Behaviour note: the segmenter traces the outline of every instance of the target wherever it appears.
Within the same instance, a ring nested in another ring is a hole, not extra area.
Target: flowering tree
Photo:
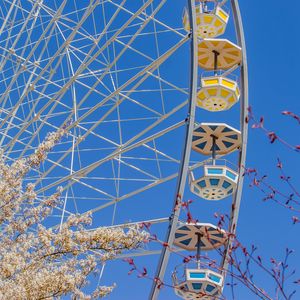
[[[87,231],[86,226],[91,224],[92,219],[90,214],[70,216],[59,229],[43,227],[44,222],[50,215],[53,209],[60,205],[61,188],[45,200],[38,203],[34,184],[30,183],[24,186],[24,179],[30,170],[37,167],[47,158],[47,154],[59,141],[67,133],[65,129],[61,129],[56,132],[49,134],[43,143],[39,145],[35,152],[27,158],[21,158],[9,165],[5,162],[3,153],[0,154],[0,224],[1,228],[0,237],[0,299],[47,299],[58,298],[64,295],[71,295],[73,299],[94,299],[104,297],[112,291],[115,286],[100,286],[90,295],[84,294],[81,289],[88,283],[87,279],[88,275],[97,270],[97,266],[107,260],[112,259],[123,250],[136,249],[148,240],[148,234],[137,227],[130,227],[126,229],[116,228],[99,228]]]

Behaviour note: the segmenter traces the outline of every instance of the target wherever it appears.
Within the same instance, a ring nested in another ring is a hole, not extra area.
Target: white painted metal
[[[10,163],[18,157],[27,157],[44,138],[47,132],[56,130],[66,125],[70,133],[49,155],[40,170],[33,170],[27,180],[36,184],[39,202],[43,200],[59,186],[63,186],[63,206],[55,211],[54,218],[59,227],[70,214],[89,211],[96,214],[109,207],[113,207],[111,226],[126,226],[126,224],[115,225],[119,204],[178,178],[174,204],[178,209],[167,218],[147,220],[154,224],[169,223],[166,240],[169,244],[173,244],[174,234],[179,219],[180,207],[188,170],[197,167],[203,163],[193,164],[190,160],[191,140],[194,123],[197,85],[197,38],[194,29],[189,37],[184,31],[168,24],[158,15],[170,1],[140,0],[133,10],[126,0],[92,0],[88,1],[66,0],[61,1],[39,0],[0,0],[0,143],[5,152],[5,160]],[[186,47],[191,40],[191,88],[180,84],[164,73],[163,67],[182,48]],[[160,141],[169,135],[176,135],[186,127],[186,136],[179,145],[184,147],[181,159],[179,150],[175,153],[161,146]],[[170,254],[165,247],[162,252],[150,249],[134,252],[133,256],[161,254],[157,275],[162,281]],[[247,104],[247,73],[246,56],[244,51],[242,70],[243,113]],[[242,184],[240,179],[235,201],[237,209],[232,214],[232,230],[236,224]],[[243,114],[242,121],[243,143],[239,166],[245,161],[246,136],[247,130]],[[146,36],[152,43],[154,51],[150,53],[146,47],[140,47],[139,40]],[[195,28],[195,2],[189,0],[191,28]],[[242,26],[236,0],[232,0],[237,26]],[[130,115],[130,109],[123,111],[124,104],[144,112],[138,115]],[[132,134],[124,129],[124,124],[133,124],[140,129]],[[239,46],[245,51],[242,29],[238,29]],[[167,33],[171,42],[161,49],[161,40]],[[150,299],[157,299],[159,291],[154,284]],[[94,200],[96,205],[82,209],[82,204]],[[126,65],[128,53],[132,55],[132,65]],[[148,94],[153,96],[153,102],[144,101]],[[106,8],[109,4],[113,12],[107,16]],[[131,189],[121,190],[125,183]],[[115,126],[116,130],[110,135],[109,130]],[[172,166],[169,171],[165,166],[166,162]],[[81,189],[90,193],[77,192]],[[121,22],[121,16],[128,16]],[[129,170],[124,175],[123,169]]]

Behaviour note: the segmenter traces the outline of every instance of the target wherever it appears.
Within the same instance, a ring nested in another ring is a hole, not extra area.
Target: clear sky
[[[142,14],[125,28],[124,24],[147,0],[101,1],[86,13],[86,7],[98,1],[68,0],[63,15],[47,35],[40,39],[62,1],[44,0],[40,10],[34,10],[25,30],[22,26],[32,8],[32,1],[24,1],[13,11],[15,20],[6,24],[0,40],[0,87],[2,116],[17,108],[13,123],[5,122],[3,129],[7,134],[0,140],[6,148],[12,143],[10,159],[22,154],[28,155],[46,134],[69,120],[71,134],[53,150],[37,177],[36,170],[28,180],[35,181],[41,177],[38,188],[42,196],[51,194],[58,185],[67,186],[63,194],[67,212],[79,214],[95,208],[93,227],[169,217],[172,209],[176,184],[175,174],[178,170],[184,139],[184,127],[180,126],[160,136],[161,131],[185,119],[187,115],[188,84],[190,75],[188,42],[174,52],[157,70],[148,66],[185,37],[186,33],[182,28],[182,16],[187,0],[168,0],[156,16],[158,23],[149,18],[144,29],[145,19],[164,1],[156,0],[146,8],[147,15]],[[300,144],[297,121],[280,113],[289,110],[300,115],[299,92],[299,2],[244,0],[239,0],[246,38],[249,74],[249,102],[258,119],[263,116],[265,126],[293,145]],[[237,232],[239,240],[247,247],[257,246],[259,255],[268,263],[271,257],[279,260],[284,258],[286,246],[295,251],[290,260],[290,269],[299,267],[300,252],[299,224],[292,225],[292,217],[299,215],[271,201],[261,201],[265,196],[257,189],[248,187],[252,183],[246,177]],[[299,185],[299,154],[276,140],[272,145],[261,129],[249,129],[247,167],[257,169],[260,175],[268,175],[268,182],[281,192],[289,195],[293,192],[280,178],[280,173],[276,166],[278,157],[283,163],[284,169],[297,189]],[[112,300],[143,300],[148,298],[152,282],[133,273],[128,277],[129,265],[120,259],[106,264],[100,284],[117,283],[117,288],[108,298]],[[210,203],[191,194],[187,186],[183,201],[192,200],[191,211],[194,218],[202,222],[217,223],[213,213],[229,213],[231,199]],[[228,111],[212,114],[197,108],[196,122],[223,122],[239,129],[239,104]],[[159,255],[134,258],[138,268],[146,267],[150,276],[154,276]],[[274,297],[274,286],[271,277],[253,267],[256,282]],[[167,283],[171,283],[171,272],[182,260],[181,256],[172,254],[165,277]],[[256,297],[239,284],[234,295],[237,300],[252,300]],[[291,282],[300,277],[299,269],[295,276],[287,285],[287,291],[299,290],[294,299],[300,299],[300,288]],[[176,298],[171,288],[163,288],[159,300],[172,300]],[[153,233],[163,240],[166,230],[166,224],[152,226]],[[236,42],[232,16],[224,37]],[[8,13],[10,1],[2,0],[0,8],[1,22]],[[24,57],[28,58],[28,68],[17,77],[15,71]],[[191,165],[207,158],[192,152]],[[61,222],[61,210],[57,210],[51,222]],[[125,148],[152,135],[156,135],[131,149]],[[141,189],[161,181],[166,182],[140,193]],[[90,277],[92,289],[96,286],[99,276]],[[146,245],[151,250],[161,249],[157,243]],[[224,294],[229,299],[233,299],[229,288],[225,287]],[[227,156],[236,165],[237,153]],[[147,77],[143,82],[139,82],[144,73]],[[30,90],[23,94],[25,85]],[[120,3],[126,3],[118,12]],[[13,137],[19,134],[16,144]],[[122,200],[113,206],[115,199]],[[65,41],[71,34],[70,43]],[[24,101],[17,104],[21,96]],[[181,221],[187,217],[182,213]],[[40,43],[37,49],[32,45]],[[103,205],[108,208],[98,210]],[[113,14],[118,11],[116,19]]]
[[[299,2],[265,1],[250,1],[240,0],[240,6],[243,18],[246,38],[249,70],[249,79],[250,103],[256,116],[264,116],[266,127],[283,137],[292,144],[300,144],[296,121],[281,115],[282,111],[287,110],[300,114],[299,90],[299,63],[300,43],[298,37],[298,14],[300,7]],[[248,187],[249,182],[246,178],[238,228],[239,239],[246,245],[257,245],[259,254],[267,261],[272,257],[281,260],[284,256],[286,247],[296,250],[290,262],[291,267],[299,267],[300,245],[298,237],[299,231],[299,225],[292,225],[291,218],[294,214],[274,203],[262,201],[263,195],[257,190]],[[276,168],[276,161],[279,156],[283,162],[286,171],[293,179],[294,185],[299,186],[299,153],[293,152],[277,142],[271,145],[265,135],[258,129],[250,129],[248,144],[247,166],[259,170],[260,174],[269,176],[269,182],[278,187],[283,191],[288,190],[280,183],[279,172]],[[110,299],[146,299],[150,286],[146,279],[135,280],[135,275],[126,276],[126,267],[120,267],[118,274],[121,293],[117,290],[111,295]],[[257,283],[273,295],[273,282],[264,274],[257,271]],[[236,289],[236,299],[247,300],[255,299],[255,296],[239,285]],[[137,264],[152,269],[158,257],[136,260]],[[164,288],[160,299],[167,300],[175,299],[172,289]],[[196,204],[193,214],[195,218],[205,221],[206,217],[201,209],[196,209]],[[174,6],[180,10],[185,5],[185,1],[178,0],[171,2]],[[289,283],[288,290],[292,291],[299,288],[293,283]],[[230,299],[232,298],[228,288],[225,288],[225,295]],[[207,121],[200,118],[201,114],[197,111],[197,121]],[[177,20],[180,27],[180,16],[174,15]],[[293,297],[298,300],[299,294]],[[141,204],[139,210],[144,209]],[[298,278],[300,277],[300,271],[298,270]]]

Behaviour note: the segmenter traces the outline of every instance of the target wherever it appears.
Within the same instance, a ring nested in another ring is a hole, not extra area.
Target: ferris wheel
[[[144,249],[124,254],[124,256],[157,258],[152,271],[160,281],[169,276],[176,295],[184,299],[217,299],[222,293],[226,275],[228,250],[231,242],[226,232],[234,233],[236,229],[243,184],[243,168],[246,159],[247,127],[245,120],[248,104],[247,59],[241,16],[237,0],[191,0],[183,1],[155,0],[88,0],[0,0],[0,143],[8,162],[30,155],[48,133],[63,127],[70,133],[51,152],[39,170],[32,170],[27,180],[36,184],[39,202],[52,193],[61,185],[63,189],[63,205],[56,209],[49,226],[59,225],[71,214],[93,213],[95,226],[125,226],[129,224],[150,223],[165,242],[180,251],[196,252],[197,263],[184,269],[184,277],[178,277],[178,267],[171,277],[168,272],[173,260],[169,247]],[[211,209],[226,208],[231,215],[229,227],[224,230],[212,224],[205,207],[210,205]],[[204,267],[200,259],[201,250],[213,252],[220,247],[226,249],[220,260],[220,272]],[[180,204],[191,196],[196,202],[194,214],[200,222],[186,223]],[[157,280],[150,289],[149,299],[158,299],[160,291]],[[100,276],[104,279],[109,266],[105,266]]]

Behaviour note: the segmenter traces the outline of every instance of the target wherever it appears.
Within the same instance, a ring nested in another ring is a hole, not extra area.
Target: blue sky
[[[52,83],[52,73],[47,73],[26,96],[28,100],[17,113],[21,126],[25,126],[22,122],[32,110],[33,103],[37,103],[36,110],[41,109],[51,98],[60,97],[56,103],[49,105],[40,118],[31,124],[21,135],[22,142],[14,145],[10,156],[17,156],[41,124],[41,134],[35,134],[31,145],[37,145],[47,132],[52,131],[71,114],[73,118],[73,97],[76,93],[77,103],[82,103],[77,115],[81,117],[91,110],[91,114],[80,122],[80,128],[72,129],[74,139],[84,134],[126,93],[132,98],[123,102],[82,141],[76,150],[72,169],[76,171],[104,158],[157,120],[162,115],[187,100],[187,94],[173,90],[164,82],[160,87],[156,78],[150,76],[134,91],[130,93],[136,81],[128,86],[104,105],[98,107],[99,103],[143,68],[178,42],[182,37],[157,24],[156,30],[160,32],[155,40],[153,22],[149,23],[143,33],[133,42],[132,47],[144,54],[138,54],[131,49],[127,50],[117,64],[118,70],[127,69],[120,72],[114,67],[110,74],[101,78],[110,62],[123,48],[142,23],[138,19],[118,37],[118,41],[111,44],[89,66],[93,72],[84,71],[60,98],[62,87],[71,78],[70,63],[64,51]],[[297,121],[282,115],[281,111],[291,111],[300,115],[298,72],[300,68],[299,62],[300,44],[298,37],[300,2],[286,3],[279,1],[252,1],[240,0],[246,40],[249,72],[249,101],[254,113],[259,118],[264,115],[265,126],[292,144],[300,144]],[[94,187],[118,198],[152,180],[136,171],[130,164],[160,178],[166,177],[178,171],[178,162],[171,161],[162,155],[154,156],[154,148],[179,160],[184,140],[184,128],[181,127],[160,137],[122,155],[122,164],[116,160],[107,161],[88,174],[82,181],[85,185],[75,184],[68,194],[67,211],[83,212],[101,205],[107,201],[106,194],[101,194],[103,199],[96,199],[100,194]],[[257,189],[249,187],[250,182],[246,177],[237,233],[239,240],[248,247],[257,246],[259,255],[267,262],[272,257],[280,260],[284,257],[286,246],[295,251],[290,261],[290,268],[299,266],[300,246],[298,235],[300,225],[292,225],[292,216],[298,215],[270,201],[262,202],[264,195]],[[170,216],[172,208],[176,184],[174,179],[94,214],[94,227]],[[277,141],[271,145],[262,130],[250,129],[248,143],[247,168],[256,168],[261,175],[268,175],[268,181],[282,192],[291,193],[290,189],[279,179],[280,173],[276,166],[278,157],[282,160],[286,174],[290,175],[294,186],[299,187],[299,153],[289,149]],[[134,300],[147,299],[152,282],[147,279],[138,279],[135,274],[128,276],[129,266],[120,259],[107,264],[100,284],[117,283],[117,288],[108,298],[112,300]],[[96,7],[93,15],[81,27],[71,44],[70,59],[75,70],[80,68],[88,50],[95,45],[89,34],[98,36],[116,10],[118,1],[103,1],[107,20],[103,18],[102,5]],[[83,15],[88,1],[69,0],[65,12],[77,10],[59,23],[60,29],[56,28],[45,53],[35,70],[38,74],[64,42],[64,36],[68,36]],[[179,49],[157,70],[152,73],[184,89],[188,87],[189,75],[189,45],[187,43]],[[212,203],[199,199],[189,192],[187,184],[184,200],[194,200],[191,208],[194,218],[202,222],[215,223],[214,212],[229,213],[231,199]],[[182,13],[187,0],[176,0],[167,2],[157,15],[157,19],[185,34],[182,28]],[[198,108],[196,114],[196,122],[224,122],[239,129],[239,105],[235,105],[229,112],[209,113]],[[13,27],[11,37],[8,30],[4,31],[0,45],[4,49],[13,43],[32,4],[21,1],[25,12],[18,11],[15,18],[22,21]],[[46,193],[48,184],[70,174],[71,154],[61,161],[66,168],[57,168],[40,183],[39,188],[45,187]],[[168,127],[186,118],[186,106],[139,138],[135,142]],[[10,99],[3,106],[9,110],[13,107],[30,75],[30,71],[22,74],[10,91]],[[98,44],[92,55],[110,39],[130,16],[127,11],[121,11],[107,34]],[[68,137],[48,156],[53,161],[44,163],[45,170],[58,160],[72,144],[72,137]],[[37,21],[34,33],[30,38],[32,45],[38,40],[43,28],[51,19],[51,10],[45,10]],[[154,276],[159,256],[154,255],[135,259],[137,266],[147,268],[150,276]],[[19,62],[12,56],[1,74],[0,92],[4,92],[14,70],[14,64]],[[253,271],[258,284],[274,296],[274,286],[272,280],[254,267]],[[165,278],[166,282],[170,283],[172,269],[183,260],[181,256],[172,254]],[[239,284],[236,288],[236,299],[251,300],[256,297]],[[28,35],[25,31],[16,45],[16,54],[21,55]],[[164,288],[159,299],[166,300],[175,299],[173,289]],[[125,7],[135,12],[145,1],[128,1]],[[234,41],[234,27],[231,19],[224,37]],[[163,239],[166,225],[153,226],[153,232]],[[119,177],[127,179],[116,188],[116,180],[112,180],[121,165]],[[196,162],[206,159],[193,152],[190,160]],[[13,126],[8,131],[13,137],[20,129]],[[224,295],[232,300],[231,290],[225,287]],[[24,56],[28,55],[32,48],[30,43],[24,49]],[[44,1],[52,9],[58,9],[53,1]],[[286,288],[291,291],[299,288],[290,282]],[[98,278],[91,277],[91,289],[97,284]],[[44,47],[42,42],[35,54],[35,60]],[[236,153],[227,157],[234,162],[238,159]],[[101,83],[94,90],[90,87],[99,79]],[[159,249],[159,245],[151,243],[149,249]],[[49,65],[52,71],[58,59]],[[7,7],[3,6],[3,16],[8,11]],[[300,278],[300,270],[295,274],[295,279]],[[154,0],[154,8],[159,4],[160,0]],[[136,178],[149,180],[139,182]],[[32,151],[29,146],[25,153]],[[152,13],[149,7],[147,13]]]
[[[300,114],[300,106],[298,89],[299,85],[298,79],[300,43],[297,37],[299,27],[297,13],[300,7],[299,2],[287,3],[280,1],[240,1],[246,38],[249,70],[249,86],[250,96],[249,100],[254,112],[257,117],[264,116],[266,127],[273,130],[292,144],[300,144],[296,121],[281,115],[281,111],[287,110]],[[259,191],[248,187],[249,182],[246,178],[238,228],[239,239],[246,245],[250,246],[253,244],[257,246],[259,254],[267,261],[271,257],[283,259],[286,247],[296,250],[290,261],[291,267],[299,267],[300,244],[298,239],[299,225],[292,225],[291,218],[294,214],[270,201],[266,203],[262,201],[263,196]],[[248,144],[247,166],[258,169],[261,175],[267,174],[271,183],[283,190],[286,188],[281,185],[276,164],[278,156],[283,161],[286,173],[290,175],[295,185],[298,186],[299,180],[299,153],[293,152],[277,142],[271,145],[265,135],[258,129],[250,129]],[[120,270],[124,276],[119,283],[122,294],[121,298],[117,290],[109,299],[146,299],[149,288],[149,284],[146,279],[141,279],[137,282],[133,275],[126,276],[126,267],[121,266]],[[272,294],[274,286],[272,280],[257,270],[257,282],[264,288]],[[236,290],[236,299],[250,300],[256,297],[246,289],[238,286]],[[160,299],[168,300],[175,299],[172,290],[164,289]],[[137,260],[138,265],[152,266],[157,258],[150,258]],[[195,217],[205,221],[205,215],[195,208],[193,213]],[[180,7],[184,6],[184,1],[175,1],[172,5]],[[132,289],[123,288],[127,285],[131,286],[132,279],[135,283],[134,288],[134,297]],[[290,282],[288,289],[291,291],[298,288]],[[225,289],[225,295],[231,300],[230,291]],[[298,271],[298,279],[300,276],[300,271]],[[199,121],[199,111],[197,116]]]

